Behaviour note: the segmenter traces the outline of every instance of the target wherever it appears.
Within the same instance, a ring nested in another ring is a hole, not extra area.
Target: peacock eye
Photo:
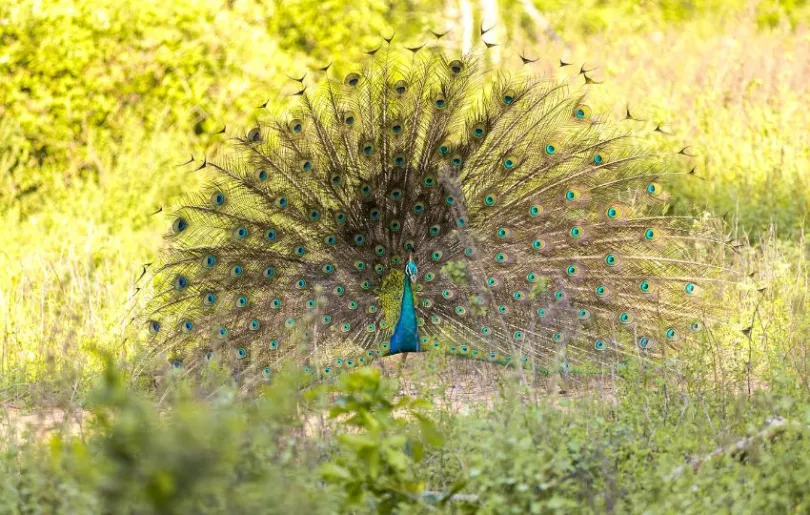
[[[510,105],[514,103],[516,98],[516,94],[514,90],[508,89],[502,93],[501,100],[505,105]]]
[[[573,114],[575,119],[580,120],[586,120],[591,118],[592,111],[590,107],[584,104],[580,104],[574,108]]]
[[[404,95],[407,92],[408,88],[408,83],[404,80],[398,80],[393,86],[392,88],[395,93],[400,96]]]
[[[433,99],[433,106],[440,110],[445,108],[447,104],[446,97],[442,94],[436,94]]]
[[[448,67],[450,71],[453,75],[457,75],[461,73],[463,71],[464,67],[463,63],[459,60],[454,60],[449,63]]]
[[[345,77],[344,82],[344,84],[350,87],[355,87],[359,84],[360,80],[360,75],[357,73],[350,73]]]
[[[248,133],[247,138],[249,142],[257,143],[262,141],[262,135],[260,130],[258,127],[251,129]]]

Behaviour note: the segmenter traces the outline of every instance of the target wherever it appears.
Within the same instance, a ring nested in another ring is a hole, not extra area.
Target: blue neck
[[[416,317],[414,301],[410,277],[405,274],[403,295],[400,314],[392,337],[390,343],[390,350],[389,354],[394,354],[408,352],[421,352],[421,347],[416,322]]]

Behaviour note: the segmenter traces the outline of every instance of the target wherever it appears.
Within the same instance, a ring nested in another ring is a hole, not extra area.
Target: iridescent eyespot
[[[516,95],[514,91],[510,89],[503,92],[501,96],[501,101],[506,105],[510,105],[515,101],[516,97]]]
[[[453,206],[455,203],[455,198],[452,196],[449,196],[445,197],[445,204],[449,206]]]
[[[592,113],[591,108],[588,106],[583,104],[578,106],[574,110],[574,117],[578,120],[585,120],[590,118]]]
[[[486,129],[483,123],[478,123],[473,126],[472,130],[472,134],[475,138],[479,138],[483,137],[486,133]]]
[[[286,208],[288,204],[288,200],[286,196],[281,196],[275,201],[275,205],[280,208]]]
[[[354,243],[358,246],[362,246],[365,243],[366,239],[364,235],[360,234],[356,234],[353,238]]]
[[[438,250],[434,250],[431,254],[431,259],[435,262],[437,262],[441,260],[443,254],[442,251]]]
[[[260,129],[257,127],[250,130],[247,135],[247,141],[255,143],[260,142],[262,141],[262,137]]]
[[[511,234],[511,230],[508,228],[500,227],[502,228],[498,228],[496,233],[499,239],[504,239],[508,238]]]
[[[381,257],[385,255],[386,251],[385,247],[381,245],[376,245],[375,248],[375,253],[376,255]]]
[[[441,229],[439,225],[437,224],[438,225],[434,225],[429,228],[429,232],[430,236],[437,236],[440,232]]]
[[[249,330],[254,331],[258,330],[260,327],[260,323],[258,320],[254,319],[249,322]]]
[[[311,171],[313,167],[313,165],[311,161],[306,159],[299,162],[300,170],[306,173]]]
[[[156,334],[160,331],[161,325],[158,321],[154,320],[150,320],[148,323],[149,332],[152,334]]]
[[[654,183],[654,182],[649,184],[646,188],[646,192],[650,195],[655,197],[656,196],[660,195],[660,194],[662,190],[661,186],[657,183]]]
[[[406,164],[406,159],[404,155],[402,154],[398,154],[393,157],[393,158],[392,162],[394,166],[398,167],[402,167]]]
[[[445,96],[442,94],[437,94],[433,99],[433,105],[438,109],[443,109],[446,107],[447,103]]]
[[[296,256],[301,257],[305,255],[307,251],[305,247],[300,245],[295,247],[294,247],[293,251]]]
[[[612,254],[608,254],[607,256],[606,254],[604,261],[607,266],[614,266],[617,264],[618,260],[616,256]]]
[[[193,322],[187,319],[182,322],[181,327],[182,331],[186,333],[190,333],[193,330],[194,326]]]
[[[535,250],[539,250],[545,248],[545,244],[544,240],[540,239],[536,239],[532,242],[532,246]]]
[[[622,312],[619,316],[619,322],[623,324],[627,324],[632,323],[633,319],[633,315],[628,312]]]
[[[365,156],[369,156],[373,154],[374,150],[374,146],[370,143],[367,143],[362,146],[362,152]]]
[[[177,217],[174,221],[172,225],[172,232],[175,234],[180,234],[188,228],[188,223],[186,219],[182,217]]]
[[[294,134],[301,134],[303,131],[303,124],[302,120],[298,119],[292,119],[288,124],[288,129]]]
[[[696,285],[690,282],[685,285],[684,290],[686,293],[690,295],[694,293],[696,289]]]
[[[608,289],[604,285],[600,285],[596,287],[595,291],[597,296],[602,297],[606,296],[607,295]]]
[[[503,160],[503,165],[505,169],[510,170],[517,166],[517,159],[513,157],[508,157]]]
[[[357,73],[350,73],[345,77],[344,82],[344,84],[350,87],[356,87],[359,83],[360,79],[360,75]]]
[[[364,261],[358,260],[359,261],[355,261],[354,264],[355,268],[359,271],[364,271],[366,267],[366,263]]]
[[[619,207],[615,206],[609,206],[605,212],[606,216],[610,219],[614,219],[618,218],[621,214],[621,210]]]
[[[534,205],[530,206],[529,213],[532,217],[536,217],[542,214],[543,210],[542,206],[538,204],[532,204]]]
[[[216,257],[212,255],[208,255],[203,258],[202,263],[205,268],[212,268],[216,263]]]
[[[583,320],[587,320],[589,319],[591,314],[589,310],[583,308],[578,311],[577,314],[578,319]]]
[[[569,276],[575,276],[578,274],[579,270],[577,266],[575,265],[569,265],[566,269],[566,274]]]
[[[638,346],[642,349],[646,350],[652,348],[653,343],[651,339],[645,336],[638,338],[637,343],[638,341]]]
[[[557,153],[558,151],[558,145],[554,142],[549,142],[544,146],[544,150],[547,155],[553,155]]]
[[[212,194],[210,199],[212,204],[216,207],[222,206],[225,202],[226,199],[224,194],[220,191],[217,191]]]
[[[699,332],[702,328],[702,324],[698,321],[695,321],[690,324],[690,331],[694,333],[695,332]]]
[[[413,211],[415,214],[419,215],[423,213],[425,209],[425,205],[423,201],[418,201],[414,204]]]
[[[403,193],[402,189],[398,188],[393,188],[390,194],[390,198],[393,200],[397,201],[402,199],[403,195]]]
[[[350,111],[343,113],[343,122],[346,126],[350,127],[353,126],[356,120],[354,113]]]
[[[269,266],[263,270],[263,275],[266,279],[270,279],[274,277],[275,275],[275,269],[271,266]]]
[[[456,75],[460,74],[464,67],[463,63],[459,60],[454,60],[449,63],[448,67],[452,74]]]
[[[181,275],[176,275],[174,281],[174,285],[175,289],[180,290],[184,290],[188,285],[188,279],[185,277]]]
[[[331,274],[335,271],[335,267],[332,263],[327,263],[323,265],[322,270],[323,272],[327,274]]]
[[[329,235],[324,238],[324,243],[329,246],[334,246],[336,243],[336,237],[333,235]]]
[[[484,204],[487,206],[492,206],[496,204],[497,198],[494,194],[488,194],[484,196]]]
[[[644,236],[645,240],[650,241],[654,241],[656,240],[658,235],[655,229],[651,228],[647,228],[644,232]]]
[[[653,286],[651,282],[644,280],[639,285],[639,289],[644,293],[649,293],[653,290]]]
[[[504,263],[508,261],[508,257],[507,254],[503,253],[497,253],[495,257],[496,262],[500,263]]]
[[[423,180],[423,185],[427,187],[433,187],[436,183],[436,179],[431,175],[427,175]]]
[[[203,303],[208,306],[211,306],[215,304],[217,299],[216,294],[212,292],[207,292],[203,297]]]
[[[451,146],[448,142],[444,142],[439,145],[438,150],[439,154],[443,156],[447,156],[451,150]]]
[[[303,289],[305,288],[307,284],[305,280],[302,278],[301,278],[297,280],[295,284],[297,289]]]
[[[403,125],[400,121],[395,121],[390,125],[390,129],[391,131],[394,135],[398,135],[402,133],[403,131]]]
[[[237,355],[239,359],[243,359],[247,356],[247,352],[245,348],[241,347],[237,349]]]
[[[244,271],[243,267],[240,265],[234,265],[231,269],[230,273],[231,277],[237,278],[242,276]]]
[[[229,332],[230,331],[226,328],[228,327],[220,326],[217,330],[216,334],[217,338],[222,339],[226,338]]]
[[[578,239],[582,237],[583,231],[581,227],[579,226],[575,226],[570,229],[569,234],[571,238]]]
[[[556,300],[563,300],[565,297],[565,292],[562,290],[558,290],[554,292],[555,301]]]
[[[580,199],[581,195],[581,191],[575,188],[569,188],[565,193],[565,200],[571,202],[575,201]]]
[[[404,95],[407,91],[408,87],[408,83],[404,80],[399,80],[393,84],[392,88],[395,93],[400,96]]]
[[[598,166],[604,164],[604,159],[603,155],[599,153],[595,153],[593,156],[592,160],[593,164],[597,165]]]
[[[462,166],[463,162],[464,162],[462,157],[460,156],[462,155],[454,155],[451,159],[451,165],[455,168]]]
[[[269,177],[269,175],[267,171],[263,169],[257,171],[256,175],[257,179],[261,182],[265,182]]]
[[[595,350],[601,351],[606,349],[607,345],[605,341],[600,339],[598,339],[594,342],[594,346]]]
[[[392,231],[396,232],[400,230],[401,228],[401,223],[397,220],[392,220],[389,224],[389,229]]]
[[[341,224],[341,225],[346,223],[346,214],[342,212],[338,212],[337,214],[336,212],[335,219],[336,223]]]
[[[668,328],[666,332],[666,338],[669,340],[676,340],[677,338],[677,333],[675,329],[673,328]]]
[[[276,298],[271,301],[271,308],[274,309],[278,309],[281,307],[282,303],[282,302],[280,299]]]

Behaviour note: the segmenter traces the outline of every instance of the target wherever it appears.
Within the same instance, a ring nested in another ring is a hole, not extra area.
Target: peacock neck
[[[394,354],[408,352],[421,352],[421,347],[417,327],[415,307],[410,276],[406,272],[404,280],[403,294],[399,318],[395,327],[394,333],[390,342],[390,354]]]

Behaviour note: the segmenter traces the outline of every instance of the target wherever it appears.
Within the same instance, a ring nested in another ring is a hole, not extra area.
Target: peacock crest
[[[327,71],[320,87],[300,90],[297,105],[282,116],[265,120],[236,139],[236,155],[217,162],[204,161],[197,172],[207,174],[209,187],[175,210],[169,231],[167,256],[154,277],[155,294],[146,310],[153,348],[167,356],[175,366],[197,367],[212,359],[227,363],[242,378],[267,379],[284,363],[296,361],[318,378],[392,354],[433,350],[459,356],[546,371],[613,363],[629,354],[660,355],[685,343],[714,319],[709,294],[724,272],[707,249],[723,248],[723,240],[692,217],[666,215],[669,181],[689,173],[683,152],[659,152],[622,123],[612,124],[585,103],[585,86],[539,77],[528,62],[508,75],[487,69],[477,53],[457,56],[437,45],[400,50],[388,40],[361,68],[338,79]]]

